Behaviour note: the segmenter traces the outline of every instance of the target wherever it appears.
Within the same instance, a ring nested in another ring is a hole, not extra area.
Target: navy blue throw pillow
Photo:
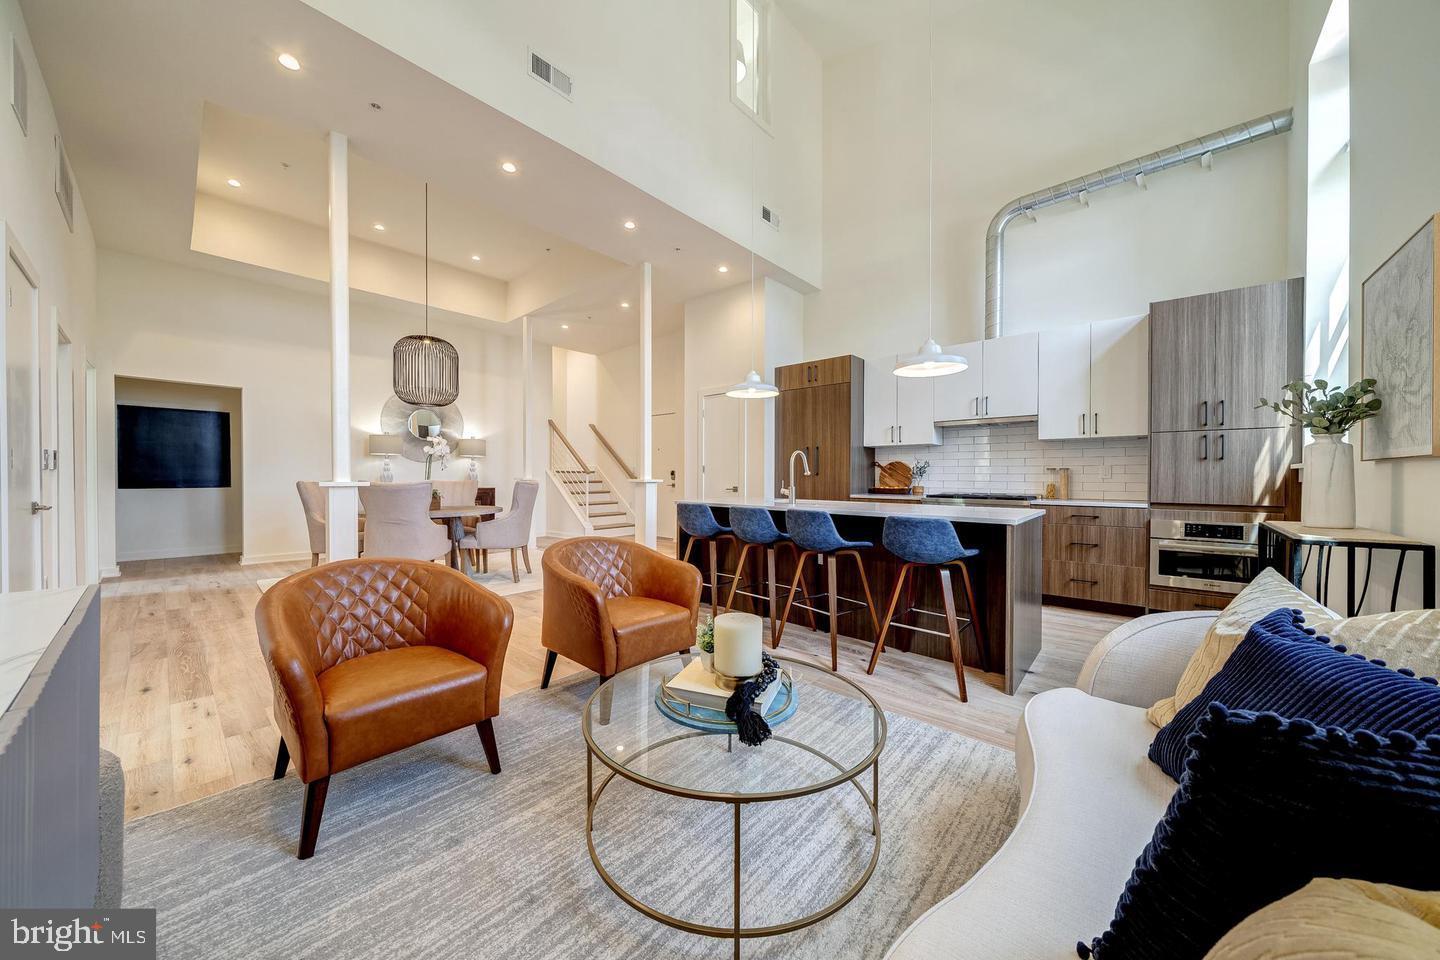
[[[1257,910],[1298,890],[1315,877],[1349,878],[1424,890],[1440,889],[1440,734],[1421,739],[1401,731],[1386,735],[1321,728],[1306,720],[1285,720],[1272,713],[1237,712],[1212,703],[1200,725],[1181,783],[1125,887],[1109,929],[1089,944],[1076,944],[1079,957],[1105,960],[1199,960],[1236,924]]]
[[[1199,696],[1179,710],[1173,720],[1157,733],[1147,755],[1177,782],[1189,749],[1188,741],[1214,701],[1233,709],[1275,713],[1291,719],[1302,718],[1320,725],[1385,734],[1400,729],[1420,738],[1440,731],[1440,690],[1434,678],[1416,678],[1412,670],[1389,670],[1382,661],[1370,661],[1358,654],[1347,654],[1343,646],[1335,647],[1306,627],[1300,611],[1280,608],[1255,623],[1217,674],[1211,678]]]

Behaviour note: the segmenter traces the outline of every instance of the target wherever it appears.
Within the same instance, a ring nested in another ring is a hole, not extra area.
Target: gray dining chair
[[[460,548],[480,551],[482,571],[488,572],[488,549],[508,549],[510,553],[513,580],[518,583],[520,577],[517,559],[517,551],[522,559],[527,574],[532,572],[528,550],[533,514],[539,487],[538,481],[521,481],[514,483],[510,511],[494,521],[479,524],[460,541]]]
[[[327,551],[326,520],[328,512],[327,498],[318,481],[303,481],[297,481],[296,485],[305,515],[308,533],[312,563],[312,567],[319,565],[319,556]]]
[[[447,560],[452,546],[447,528],[430,519],[431,482],[425,481],[408,483],[374,484],[360,488],[359,493],[366,518],[365,547],[361,557],[397,557],[418,560]]]

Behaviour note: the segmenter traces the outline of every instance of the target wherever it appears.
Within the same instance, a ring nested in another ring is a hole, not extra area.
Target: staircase
[[[550,466],[546,473],[588,535],[634,538],[636,531],[634,514],[626,501],[620,497],[612,480],[599,466],[587,463],[552,419],[550,422]],[[628,469],[616,458],[622,470]]]

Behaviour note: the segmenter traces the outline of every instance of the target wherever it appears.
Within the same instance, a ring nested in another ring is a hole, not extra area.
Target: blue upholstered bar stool
[[[776,599],[776,549],[781,548],[797,549],[787,534],[779,530],[767,509],[737,505],[729,508],[729,517],[734,533],[742,545],[725,607],[726,612],[732,609],[737,592],[757,600],[765,599],[767,614],[771,621],[772,647],[776,641],[778,627]],[[757,561],[764,555],[759,584],[751,584],[758,590],[762,584],[765,594],[739,588],[746,566],[746,562],[752,548],[756,548]],[[812,629],[816,626],[812,612],[808,618]],[[809,595],[802,582],[802,588],[807,599]]]
[[[863,607],[869,612],[876,636],[880,629],[863,560],[860,551],[874,546],[869,541],[850,541],[841,537],[830,514],[824,511],[791,508],[786,513],[787,532],[800,551],[784,609],[775,636],[774,645],[778,648],[798,589],[802,585],[806,562],[813,556],[826,567],[826,591],[813,599],[827,598],[827,607],[817,612],[828,612],[832,671],[838,670],[838,617],[844,613],[853,613],[856,609],[839,610],[839,600]],[[839,596],[837,588],[837,562],[841,556],[853,558],[858,569],[865,597],[864,601]],[[808,605],[812,599],[807,597],[800,607],[813,613],[818,609]]]
[[[719,572],[717,544],[721,541],[737,541],[731,528],[719,524],[710,505],[695,503],[678,503],[677,508],[677,520],[680,527],[689,537],[681,562],[689,562],[691,552],[697,543],[706,544],[708,548],[708,574],[702,585],[702,598],[705,588],[710,591],[712,618],[718,611],[718,601],[719,579],[723,577],[733,579],[736,575]]]
[[[980,552],[962,545],[952,523],[945,518],[892,516],[885,519],[882,535],[883,546],[903,562],[887,611],[884,626],[879,634],[867,672],[873,675],[891,626],[948,638],[961,701],[968,701],[959,635],[964,626],[970,626],[980,649],[984,650],[984,637],[978,619],[978,608],[967,563]],[[934,567],[938,572],[944,609],[943,614],[911,607],[901,613],[901,617],[911,612],[945,617],[946,631],[940,631],[896,621],[896,609],[905,587],[907,577],[916,567]],[[959,567],[968,608],[969,618],[957,617],[950,567]]]

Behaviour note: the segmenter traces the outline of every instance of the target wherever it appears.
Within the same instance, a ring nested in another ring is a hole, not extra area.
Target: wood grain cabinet
[[[1045,505],[1043,552],[1043,591],[1046,596],[1106,604],[1142,607],[1147,603],[1149,550],[1147,509],[1129,507]]]
[[[794,450],[802,450],[810,464],[811,476],[801,476],[797,465],[797,498],[847,500],[852,492],[868,488],[869,462],[862,445],[865,366],[859,357],[845,356],[776,368],[776,384],[782,393],[776,398],[776,497],[788,478],[788,461]]]
[[[1301,375],[1304,280],[1291,280],[1155,303],[1151,305],[1150,418],[1151,450],[1151,502],[1165,504],[1284,508],[1293,484],[1287,483],[1288,467],[1299,454],[1299,432],[1271,409],[1255,409],[1260,397],[1276,397],[1282,386]]]

